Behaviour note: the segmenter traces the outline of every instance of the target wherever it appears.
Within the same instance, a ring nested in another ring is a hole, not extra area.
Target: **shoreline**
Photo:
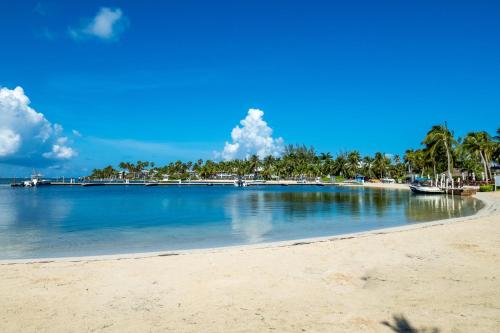
[[[223,251],[236,251],[282,247],[288,247],[306,244],[325,242],[331,242],[346,239],[368,237],[373,235],[382,234],[395,233],[453,223],[465,222],[486,216],[491,213],[492,209],[500,211],[500,203],[490,198],[487,194],[481,193],[477,193],[474,198],[481,201],[484,205],[481,209],[474,214],[466,216],[411,224],[343,234],[325,236],[293,239],[280,241],[274,241],[252,244],[225,246],[176,250],[154,251],[96,255],[59,257],[28,258],[24,259],[0,259],[0,266],[5,265],[61,262],[83,262],[137,259],[195,254],[204,253],[217,253]],[[368,188],[378,188],[394,190],[409,190],[408,186],[404,184],[380,184],[376,183]],[[346,186],[354,186],[358,187],[361,185],[343,185]]]
[[[443,332],[495,332],[500,326],[498,311],[500,304],[500,246],[500,192],[477,195],[486,204],[477,214],[464,218],[419,224],[416,228],[403,228],[375,231],[351,237],[344,235],[325,240],[270,247],[221,248],[209,251],[193,251],[189,254],[120,259],[39,262],[20,264],[5,264],[0,266],[0,330],[4,332],[34,331],[39,332],[93,331],[104,332],[172,331],[177,332],[279,332],[391,332],[390,326],[405,323],[414,330],[437,329]]]
[[[48,184],[51,186],[62,186],[66,187],[83,186],[144,186],[153,184],[155,186],[165,187],[176,186],[184,187],[197,186],[234,186],[234,180],[209,179],[205,180],[193,180],[180,182],[171,180],[172,181],[155,181],[147,180],[143,181],[139,180],[135,180],[129,183],[121,181],[101,181],[79,182],[67,182],[55,181]],[[263,181],[245,180],[249,187],[260,186],[293,186],[291,187],[299,186],[334,186],[359,187],[386,188],[403,189],[408,187],[408,184],[396,183],[374,183],[366,182],[362,183],[344,182],[323,182],[307,181],[302,183],[295,180],[271,180]],[[9,186],[7,183],[3,185]]]

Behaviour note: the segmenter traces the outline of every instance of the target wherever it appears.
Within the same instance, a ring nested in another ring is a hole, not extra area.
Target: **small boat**
[[[31,180],[26,180],[20,183],[16,183],[14,179],[14,183],[11,184],[11,187],[35,187],[49,185],[51,184],[51,182],[47,180],[42,179],[42,175],[38,173],[33,173],[30,179]]]
[[[427,185],[423,184],[413,184],[409,186],[412,192],[416,194],[444,194],[445,192],[444,190],[436,186]]]
[[[152,186],[158,186],[159,185],[158,182],[148,182],[150,183],[145,183],[145,186],[149,186],[147,187]]]
[[[234,182],[234,186],[237,187],[247,187],[248,185],[249,184],[245,181],[241,179],[236,179]]]

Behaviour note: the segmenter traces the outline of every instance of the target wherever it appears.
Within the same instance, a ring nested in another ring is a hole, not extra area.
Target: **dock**
[[[85,187],[106,186],[145,186],[149,187],[164,186],[234,186],[234,181],[219,181],[215,182],[207,181],[166,182],[100,182],[56,182],[50,182],[50,186],[81,186]],[[340,186],[343,184],[337,183],[327,183],[305,182],[300,183],[287,181],[283,182],[271,181],[273,182],[246,182],[247,186]]]

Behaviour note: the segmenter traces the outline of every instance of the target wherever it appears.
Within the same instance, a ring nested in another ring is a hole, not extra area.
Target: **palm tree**
[[[494,144],[494,151],[492,155],[492,159],[497,162],[500,162],[500,128],[497,128],[496,134],[497,134],[494,138],[494,139],[496,142]]]
[[[126,170],[128,167],[128,163],[126,162],[120,162],[119,164],[119,168],[123,170]]]
[[[405,154],[403,159],[406,164],[407,164],[408,168],[408,173],[411,174],[413,173],[413,169],[415,168],[415,152],[413,149],[409,149],[405,151]]]
[[[414,156],[415,170],[418,170],[421,176],[422,177],[423,177],[427,167],[429,166],[428,156],[426,152],[422,149],[416,149],[418,150],[414,151]]]
[[[250,157],[248,161],[251,169],[254,175],[254,179],[257,178],[258,173],[260,164],[260,160],[258,155],[255,154],[251,156]]]
[[[273,167],[276,163],[276,160],[274,156],[270,155],[269,155],[265,157],[262,164],[263,166],[262,174],[265,179],[271,179],[273,168]]]
[[[385,173],[386,173],[388,165],[390,164],[390,160],[383,154],[379,152],[376,152],[375,155],[373,163],[373,167],[374,171],[377,175],[380,175],[380,178],[383,178]]]
[[[363,171],[364,175],[365,176],[369,178],[374,178],[375,176],[374,172],[373,171],[373,163],[374,159],[370,156],[366,155],[368,156],[363,157],[362,163],[363,167]]]
[[[361,156],[359,152],[357,151],[353,151],[348,153],[347,157],[348,165],[348,171],[349,177],[355,177],[358,171],[361,160]]]
[[[348,169],[348,163],[347,158],[345,154],[339,154],[335,160],[333,166],[333,171],[335,175],[344,176],[342,177],[347,177],[349,172]]]
[[[434,125],[431,129],[427,134],[422,143],[428,146],[431,152],[434,152],[438,147],[442,146],[445,148],[447,160],[447,172],[450,179],[452,178],[451,169],[452,161],[450,152],[452,145],[456,143],[452,133],[448,129],[446,126],[438,125]]]
[[[322,161],[327,161],[332,159],[332,155],[328,152],[324,153],[320,153],[319,159]]]
[[[393,156],[393,165],[391,165],[391,168],[393,173],[395,177],[400,178],[404,176],[405,174],[405,165],[402,163],[401,158],[399,154],[397,154]]]
[[[488,166],[489,164],[489,156],[492,151],[493,153],[493,144],[491,138],[489,134],[485,132],[470,132],[464,139],[463,143],[463,147],[473,155],[480,157],[486,179],[488,182],[488,170],[491,178],[491,171]]]

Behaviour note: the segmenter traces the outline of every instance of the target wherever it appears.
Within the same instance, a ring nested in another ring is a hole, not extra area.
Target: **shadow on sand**
[[[394,323],[392,324],[387,321],[383,321],[380,323],[388,327],[393,331],[397,333],[439,333],[439,328],[422,328],[418,329],[411,325],[409,321],[402,315],[393,315],[393,319]]]

